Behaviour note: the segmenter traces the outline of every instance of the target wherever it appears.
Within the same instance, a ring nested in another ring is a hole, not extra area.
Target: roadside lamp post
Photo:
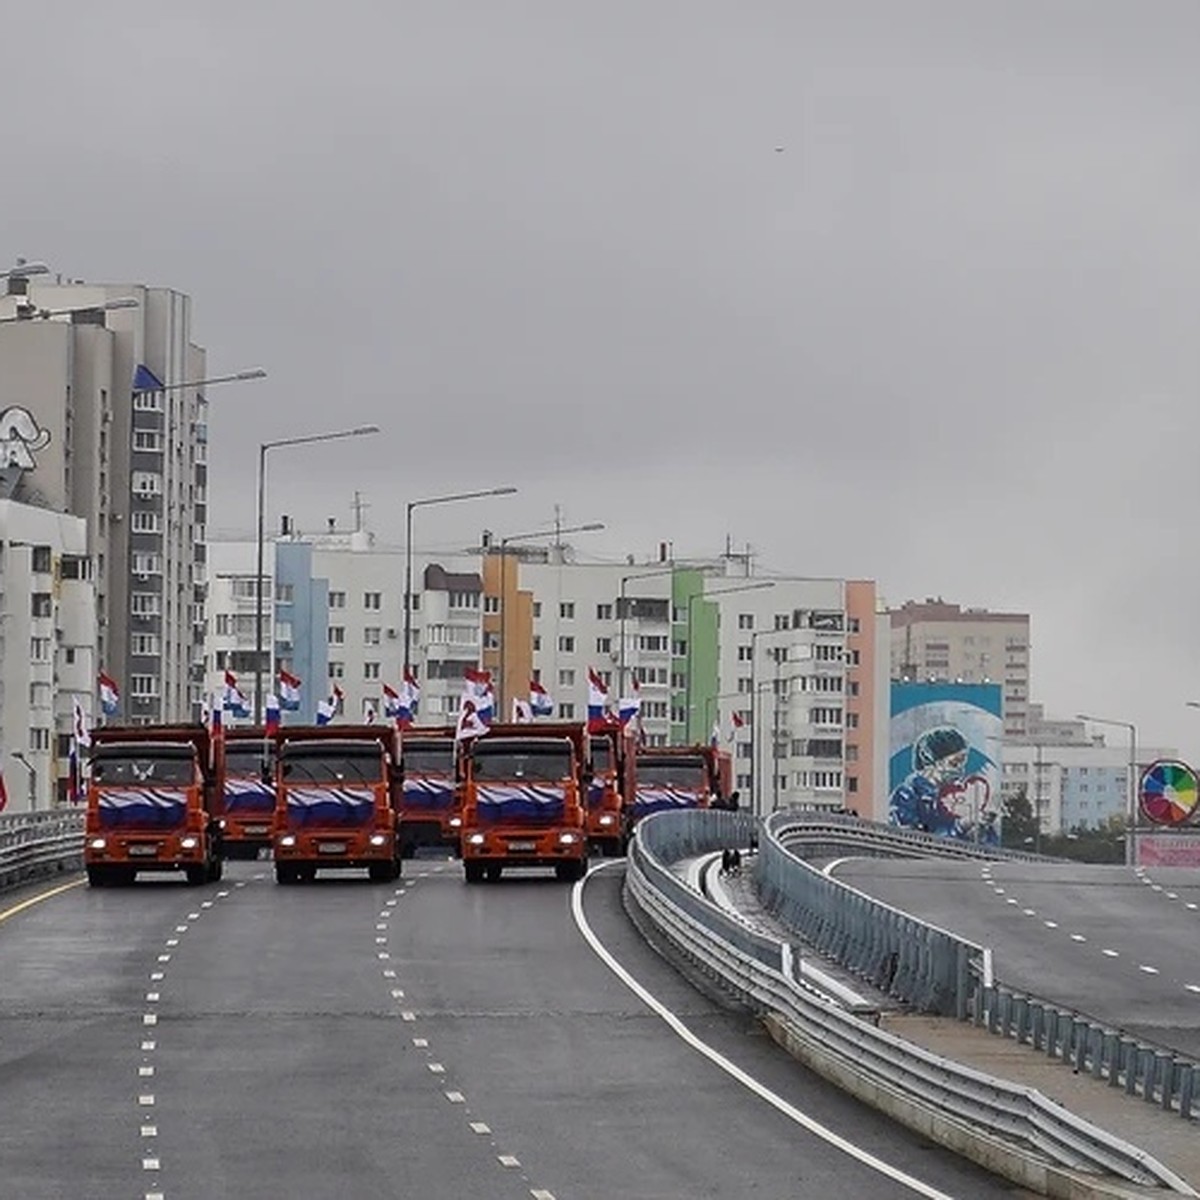
[[[1126,865],[1135,865],[1137,860],[1135,843],[1137,820],[1137,796],[1138,790],[1137,767],[1137,729],[1134,723],[1082,714],[1077,714],[1075,719],[1125,729],[1129,734],[1129,758],[1127,788],[1125,857]]]

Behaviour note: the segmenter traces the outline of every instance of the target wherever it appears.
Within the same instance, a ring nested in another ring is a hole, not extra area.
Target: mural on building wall
[[[17,406],[10,406],[0,413],[0,469],[14,467],[23,471],[33,471],[36,467],[34,453],[45,448],[51,440],[50,432],[40,427],[34,417],[27,409]]]
[[[1000,749],[1003,733],[1001,686],[997,684],[891,683],[889,787],[889,820],[892,824],[943,836],[998,845],[1001,829]]]

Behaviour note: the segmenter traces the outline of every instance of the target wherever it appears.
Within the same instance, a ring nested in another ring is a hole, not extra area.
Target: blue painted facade
[[[318,702],[329,695],[328,659],[329,580],[313,576],[313,546],[301,541],[276,541],[275,546],[276,595],[290,595],[289,601],[275,600],[275,628],[291,626],[291,643],[277,641],[274,648],[275,662],[290,662],[290,671],[303,681],[299,711],[282,713],[284,724],[312,724],[315,720]]]
[[[1064,830],[1083,828],[1099,828],[1114,819],[1124,819],[1127,803],[1128,767],[1075,766],[1062,768],[1061,777],[1061,825]]]

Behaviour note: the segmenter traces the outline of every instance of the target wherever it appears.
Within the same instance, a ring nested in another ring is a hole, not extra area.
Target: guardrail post
[[[1072,1046],[1075,1070],[1080,1073],[1085,1072],[1091,1031],[1090,1023],[1081,1019],[1075,1019],[1072,1023]]]
[[[1143,1100],[1148,1104],[1154,1102],[1160,1063],[1159,1055],[1151,1049],[1144,1052]]]
[[[1141,1051],[1137,1043],[1131,1040],[1128,1044],[1126,1057],[1125,1078],[1125,1092],[1129,1095],[1135,1095],[1137,1090],[1137,1082],[1140,1071]]]
[[[1194,1095],[1195,1077],[1195,1066],[1191,1063],[1182,1063],[1180,1067],[1179,1110],[1180,1116],[1190,1120]]]
[[[1033,1001],[1031,1005],[1031,1046],[1035,1051],[1043,1049],[1043,1036],[1045,1028],[1045,1011],[1043,1005],[1039,1002]]]
[[[1157,1053],[1156,1057],[1158,1064],[1158,1076],[1161,1086],[1161,1107],[1165,1110],[1171,1110],[1173,1106],[1173,1100],[1175,1065],[1174,1056],[1169,1053]]]
[[[1015,1014],[1015,1037],[1018,1044],[1022,1045],[1026,1043],[1029,1032],[1029,1001],[1027,997],[1022,995],[1014,998]]]

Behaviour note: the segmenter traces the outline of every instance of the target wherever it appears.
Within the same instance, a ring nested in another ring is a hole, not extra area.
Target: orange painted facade
[[[875,715],[878,703],[876,663],[881,650],[877,634],[877,589],[873,580],[846,581],[847,645],[850,659],[847,670],[848,690],[845,707],[846,725],[844,743],[844,790],[846,806],[858,815],[868,819],[874,819],[876,788],[885,786],[885,781],[875,779],[875,746],[877,736],[887,737],[887,728],[876,729]],[[883,712],[888,711],[885,697]]]

